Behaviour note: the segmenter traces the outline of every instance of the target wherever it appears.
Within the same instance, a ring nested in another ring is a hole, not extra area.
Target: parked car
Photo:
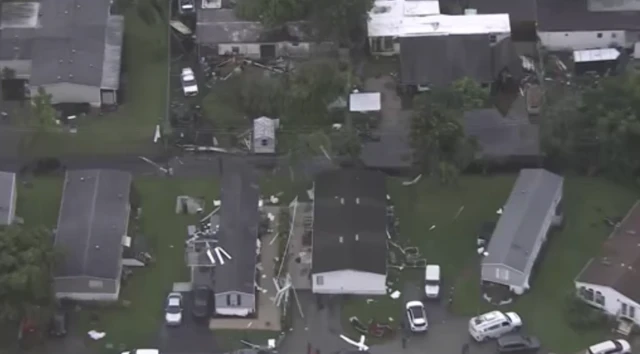
[[[180,325],[182,321],[183,299],[180,293],[173,292],[168,295],[167,300],[167,304],[165,312],[165,321],[167,325],[175,326]]]
[[[617,339],[615,340],[608,340],[591,346],[587,349],[586,354],[631,354],[631,347],[628,341],[621,339]]]
[[[489,222],[485,222],[482,224],[477,237],[477,247],[486,247],[494,231],[497,224],[494,220]]]
[[[435,299],[439,298],[440,294],[441,270],[439,265],[432,264],[428,264],[425,269],[425,294],[428,299]]]
[[[183,68],[180,77],[184,95],[187,96],[197,96],[199,92],[198,89],[197,83],[194,72],[191,68]]]
[[[535,337],[518,334],[511,334],[500,337],[497,342],[498,352],[501,353],[525,353],[529,354],[536,353],[540,348],[540,341]]]
[[[505,334],[521,328],[522,326],[522,321],[519,315],[514,312],[503,313],[499,311],[493,311],[471,318],[469,322],[469,333],[476,341],[481,342],[490,338],[498,338]]]
[[[527,108],[528,113],[531,115],[536,115],[540,114],[543,99],[544,95],[541,86],[537,84],[528,83],[525,88],[525,97]]]
[[[208,287],[204,286],[194,288],[193,292],[193,302],[192,313],[194,317],[201,318],[208,317],[210,309],[211,291]]]
[[[134,350],[122,352],[121,354],[158,354],[160,353],[158,349],[134,349]]]
[[[53,315],[50,322],[49,329],[49,334],[54,337],[62,337],[66,336],[68,327],[68,318],[67,313],[61,310],[57,310]]]
[[[406,305],[407,318],[411,331],[416,332],[426,332],[428,329],[428,322],[426,312],[423,303],[419,301],[409,301]]]
[[[195,13],[195,0],[179,0],[179,4],[178,8],[179,12],[183,15]]]

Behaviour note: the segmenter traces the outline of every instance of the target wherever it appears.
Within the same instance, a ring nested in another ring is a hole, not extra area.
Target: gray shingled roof
[[[214,278],[214,292],[218,294],[233,291],[254,294],[254,289],[257,257],[256,248],[260,218],[259,211],[259,187],[257,175],[250,167],[239,162],[229,162],[224,163],[221,190],[220,227],[217,235],[218,239],[217,245],[223,248],[233,258],[222,265],[216,266]]]
[[[491,47],[490,36],[486,34],[478,34],[476,35],[463,35],[404,37],[400,39],[400,60],[401,66],[400,75],[402,83],[406,85],[430,85],[434,87],[448,86],[453,82],[466,77],[482,83],[492,82],[503,69],[509,68],[516,77],[520,74],[517,64],[517,56],[511,40],[507,38]]]
[[[120,74],[114,72],[103,75],[103,69],[114,70],[120,68],[114,62],[120,59],[114,57],[112,49],[118,47],[117,41],[118,34],[122,32],[123,21],[116,19],[109,23],[110,0],[94,0],[88,3],[81,0],[42,0],[40,10],[40,28],[36,36],[33,40],[31,85],[36,86],[65,82],[100,87],[103,82],[103,76],[113,77]],[[114,79],[105,80],[111,87]],[[110,47],[105,50],[106,42],[110,42]],[[105,64],[106,58],[110,62]]]
[[[465,112],[462,122],[466,135],[475,137],[480,149],[477,156],[483,158],[540,156],[541,152],[540,145],[539,126],[534,124],[530,123],[523,98],[518,97],[507,115],[503,116],[496,108],[478,109]]]
[[[538,237],[543,237],[540,232],[545,218],[553,204],[554,198],[563,185],[563,177],[557,175],[542,169],[524,169],[521,170],[494,231],[487,249],[488,254],[482,261],[482,265],[503,265],[525,274],[529,274],[535,260],[532,256],[533,249]]]
[[[365,170],[343,169],[318,174],[315,181],[314,200],[312,273],[314,274],[346,269],[381,274],[386,274],[387,254],[386,187],[384,174],[378,172]]]
[[[119,275],[120,270],[119,266],[122,253],[122,239],[127,233],[129,217],[129,199],[132,177],[130,173],[114,170],[76,170],[66,172],[55,240],[55,246],[62,254],[62,261],[56,272],[56,277],[66,277],[87,276],[108,279],[116,279]]]
[[[13,203],[14,194],[17,193],[16,188],[16,173],[0,171],[0,225],[7,225],[12,223],[11,215],[15,213],[15,206]]]
[[[537,0],[537,26],[539,31],[578,31],[633,30],[640,30],[640,11],[615,11],[597,12],[589,11],[588,6],[588,0],[566,0],[562,1],[550,0]]]

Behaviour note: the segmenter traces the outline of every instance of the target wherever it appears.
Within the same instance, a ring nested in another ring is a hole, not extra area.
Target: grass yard
[[[123,104],[119,107],[119,111],[101,116],[89,116],[79,119],[78,134],[60,133],[50,134],[35,142],[31,153],[38,156],[48,156],[74,154],[152,153],[160,147],[152,143],[155,125],[161,123],[165,116],[167,87],[168,53],[167,38],[168,24],[160,20],[150,26],[144,23],[137,14],[136,6],[130,6],[125,12],[125,33],[122,63],[125,79],[122,83],[124,94]],[[167,2],[159,1],[160,6],[166,7]],[[138,0],[148,2],[152,0]]]
[[[31,180],[27,183],[21,183],[19,180],[18,189],[18,194],[16,215],[24,220],[25,225],[29,227],[36,226],[41,226],[49,228],[53,228],[57,223],[58,213],[60,205],[62,193],[63,177],[39,177]]]
[[[497,220],[496,210],[502,206],[508,197],[516,175],[488,176],[462,176],[458,186],[443,186],[433,180],[424,180],[413,186],[402,186],[401,180],[393,179],[388,183],[389,193],[396,206],[396,212],[400,220],[399,232],[402,241],[412,246],[417,246],[428,262],[441,264],[444,282],[443,293],[454,285],[456,289],[453,306],[455,313],[470,316],[491,309],[490,305],[480,298],[478,258],[475,247],[475,239],[479,228],[484,221]],[[566,225],[562,232],[553,234],[536,275],[532,282],[532,290],[505,309],[515,309],[523,317],[527,330],[538,336],[546,347],[554,352],[566,353],[573,352],[602,338],[603,332],[596,331],[592,333],[576,332],[563,320],[566,297],[572,291],[572,281],[589,258],[595,254],[610,231],[602,221],[605,216],[623,216],[637,197],[637,192],[602,179],[571,177],[565,181],[565,210]],[[344,321],[356,314],[364,323],[373,317],[381,321],[391,314],[397,315],[401,305],[385,296],[371,298],[380,302],[366,305],[366,298],[355,297],[348,301],[343,310]],[[411,279],[421,286],[421,275],[413,273],[400,276],[403,280]]]

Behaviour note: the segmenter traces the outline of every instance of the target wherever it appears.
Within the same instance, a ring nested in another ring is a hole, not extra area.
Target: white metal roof
[[[616,60],[620,56],[620,52],[614,48],[603,48],[599,49],[594,49],[582,50],[574,51],[573,55],[575,63],[586,62],[611,61]]]
[[[350,94],[349,107],[351,112],[359,112],[380,111],[381,107],[381,95],[378,91],[373,93],[354,93]]]
[[[634,45],[634,58],[636,59],[640,59],[640,42],[636,42]]]
[[[254,120],[254,137],[271,137],[271,138],[275,137],[276,121],[273,119],[264,116]]]
[[[369,12],[368,31],[369,37],[392,36],[390,37],[405,36],[438,35],[457,34],[510,33],[510,23],[508,14],[493,14],[441,15],[438,1],[386,0],[377,0],[374,4],[374,8]]]

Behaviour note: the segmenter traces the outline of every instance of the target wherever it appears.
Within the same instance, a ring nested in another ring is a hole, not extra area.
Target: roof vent
[[[477,15],[477,9],[471,8],[467,8],[466,10],[465,8],[464,15]]]
[[[73,74],[69,74],[69,78],[73,78]]]
[[[356,198],[356,204],[360,204],[360,199],[358,198]]]
[[[70,11],[66,10],[65,9],[64,14],[69,14],[69,12]]]
[[[96,250],[100,249],[100,246],[99,245],[95,245],[95,249],[98,249]]]
[[[345,203],[345,202],[344,198],[340,198],[340,203],[344,205]]]
[[[359,236],[357,233],[355,236],[355,240],[358,241],[359,240]]]
[[[342,236],[340,236],[339,239],[339,243],[343,243],[344,240]]]
[[[70,50],[73,52],[71,53],[76,53],[76,50],[74,49]]]
[[[63,63],[63,60],[61,59],[60,58],[59,63]]]

